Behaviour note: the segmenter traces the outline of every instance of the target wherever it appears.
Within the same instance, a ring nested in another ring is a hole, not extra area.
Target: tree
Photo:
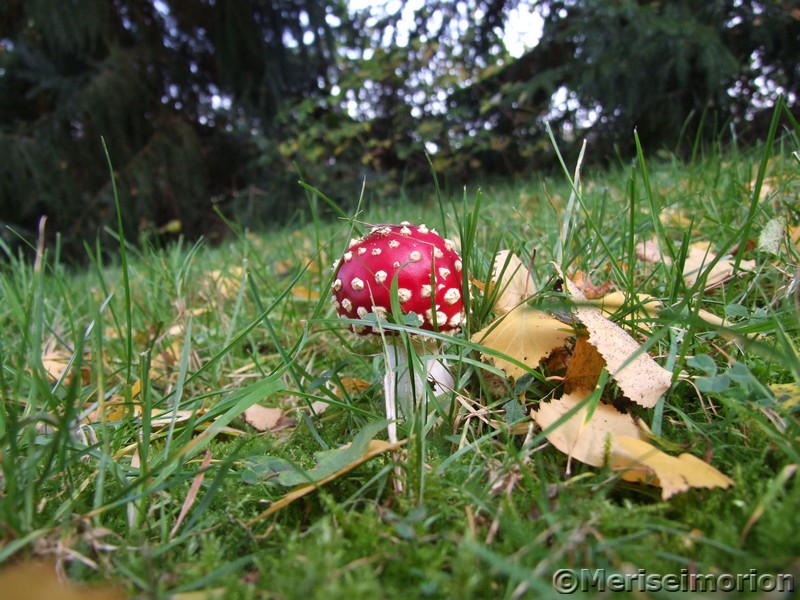
[[[560,140],[576,141],[585,136],[592,141],[591,159],[608,160],[632,152],[634,128],[648,150],[684,150],[697,140],[714,140],[731,123],[740,134],[749,129],[762,134],[760,115],[769,113],[779,92],[785,94],[791,106],[800,95],[800,71],[794,46],[800,37],[800,15],[792,2],[745,0],[622,0],[618,2],[593,2],[585,0],[544,0],[533,3],[544,23],[541,41],[515,60],[503,45],[502,27],[514,10],[526,4],[517,0],[427,1],[411,14],[402,6],[392,13],[360,14],[360,29],[374,32],[371,45],[365,46],[340,77],[343,94],[327,99],[327,113],[350,112],[339,121],[347,131],[362,131],[329,149],[334,157],[359,154],[377,181],[427,181],[428,168],[423,151],[433,152],[432,159],[439,171],[463,182],[476,173],[513,174],[554,165],[555,158],[543,125],[547,120]],[[302,157],[306,145],[298,144],[296,156]],[[579,144],[564,143],[561,149],[566,152]]]
[[[329,86],[328,78],[335,64],[335,36],[347,29],[348,16],[343,2],[321,4],[312,0],[160,0],[73,0],[55,3],[44,0],[8,0],[0,6],[0,156],[0,220],[33,231],[40,214],[48,214],[50,231],[61,231],[66,245],[75,249],[112,220],[114,211],[107,167],[99,137],[105,137],[118,181],[124,216],[132,235],[178,219],[189,236],[208,231],[213,199],[229,198],[251,181],[258,150],[249,133],[254,127],[274,137],[281,108]]]

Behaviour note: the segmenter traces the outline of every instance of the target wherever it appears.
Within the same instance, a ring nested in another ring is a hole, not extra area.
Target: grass
[[[403,493],[391,485],[396,464],[388,454],[369,461],[266,519],[255,517],[286,493],[271,469],[278,459],[310,470],[317,452],[340,447],[382,416],[382,363],[379,348],[346,332],[329,303],[330,265],[346,247],[353,223],[314,217],[308,223],[262,235],[236,228],[222,247],[180,243],[161,249],[119,243],[124,259],[109,267],[90,246],[91,267],[78,273],[60,262],[58,247],[40,247],[34,264],[9,252],[0,271],[1,513],[0,561],[11,563],[33,556],[53,556],[74,581],[115,581],[137,598],[188,598],[190,592],[233,598],[551,597],[553,573],[562,568],[659,573],[798,573],[800,426],[797,409],[779,404],[769,385],[800,382],[797,289],[798,248],[790,243],[775,257],[743,243],[777,215],[797,224],[800,166],[792,154],[800,145],[792,133],[755,151],[735,148],[699,152],[688,165],[669,155],[647,163],[641,154],[625,167],[581,174],[581,189],[572,189],[570,175],[497,183],[452,198],[432,187],[420,202],[366,198],[355,223],[422,221],[462,240],[465,265],[477,280],[486,281],[496,249],[510,249],[531,265],[540,292],[532,303],[558,302],[552,261],[590,273],[595,283],[611,280],[628,294],[651,293],[669,306],[648,335],[627,305],[615,318],[649,345],[661,364],[695,382],[677,381],[656,409],[640,413],[673,449],[704,457],[736,481],[730,490],[693,489],[662,502],[658,488],[626,483],[608,469],[571,464],[536,431],[525,437],[466,418],[463,409],[431,429],[412,422],[413,438],[400,465]],[[518,388],[493,374],[465,333],[447,343],[463,392],[494,411],[500,421],[510,400],[533,407],[558,386],[538,374]],[[757,269],[706,293],[702,281],[688,288],[681,275],[686,245],[711,240],[716,251],[756,260]],[[285,408],[291,427],[259,434],[240,419],[244,408],[255,403]],[[635,258],[635,243],[655,236],[674,260],[671,266],[645,264]],[[476,332],[493,318],[490,303],[474,287],[467,332]],[[196,500],[174,533],[179,514],[205,457],[209,462]],[[697,318],[699,308],[729,318],[726,328],[710,327]],[[574,191],[574,219],[563,242],[558,234]],[[343,394],[337,386],[344,379],[366,381],[364,389]],[[317,216],[326,202],[310,193]],[[610,399],[618,392],[610,383],[603,394]]]

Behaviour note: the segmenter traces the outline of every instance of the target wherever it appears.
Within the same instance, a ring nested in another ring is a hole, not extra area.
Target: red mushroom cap
[[[398,279],[398,300],[404,314],[415,313],[422,319],[421,328],[428,330],[451,331],[460,327],[465,318],[462,294],[462,262],[452,241],[444,239],[424,225],[412,225],[405,222],[399,225],[385,225],[374,227],[364,239],[352,240],[349,248],[334,268],[336,272],[332,286],[333,302],[340,317],[348,318],[363,318],[371,313],[383,318],[392,313],[390,289],[396,274]],[[351,327],[357,334],[378,333],[378,328],[365,325]]]

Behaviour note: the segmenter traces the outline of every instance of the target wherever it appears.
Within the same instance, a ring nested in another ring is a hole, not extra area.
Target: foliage
[[[11,0],[0,7],[0,183],[0,219],[33,239],[40,214],[50,215],[50,233],[61,232],[63,247],[73,253],[110,223],[112,204],[99,137],[105,137],[116,169],[129,240],[167,236],[179,226],[189,237],[222,235],[217,210],[252,225],[308,216],[305,194],[296,181],[302,178],[329,192],[342,207],[354,208],[364,179],[370,195],[383,198],[427,183],[432,162],[444,183],[549,169],[559,164],[545,130],[549,125],[559,139],[591,141],[590,160],[608,162],[633,151],[631,132],[634,128],[651,152],[667,147],[684,155],[730,131],[732,140],[754,139],[764,132],[764,116],[781,92],[792,106],[800,95],[800,72],[793,47],[800,34],[800,20],[791,2],[747,0],[654,2],[642,0],[602,3],[573,0],[434,0],[422,3],[387,3],[352,13],[344,0],[323,5],[308,0],[182,1],[153,2],[81,0],[71,3]],[[543,20],[542,40],[517,58],[503,44],[504,25],[533,26],[532,10]]]
[[[258,150],[248,134],[253,126],[274,137],[274,122],[281,107],[325,85],[334,57],[334,29],[347,26],[342,2],[330,4],[323,10],[317,2],[251,0],[247,2],[150,2],[90,0],[62,3],[13,0],[0,7],[0,155],[0,221],[33,232],[41,214],[48,214],[52,231],[61,231],[65,245],[74,252],[111,222],[113,207],[100,137],[106,138],[117,175],[129,239],[156,233],[168,223],[178,223],[189,236],[215,233],[213,208],[243,190],[254,181],[252,164]],[[267,182],[257,200],[275,210],[281,201],[270,198],[266,173],[274,174],[276,164],[256,170]]]
[[[499,35],[498,27],[526,3],[467,0],[459,2],[427,2],[413,12],[404,8],[358,15],[361,30],[374,30],[371,44],[343,59],[337,94],[316,101],[315,109],[326,116],[310,125],[315,130],[295,132],[290,155],[303,162],[303,156],[325,156],[325,164],[309,161],[316,182],[347,177],[348,168],[356,181],[366,172],[370,183],[384,183],[388,194],[402,181],[406,185],[426,180],[429,167],[423,153],[428,151],[439,174],[460,181],[482,174],[516,174],[553,167],[557,162],[544,129],[548,122],[559,139],[588,139],[595,150],[590,160],[607,162],[634,150],[631,133],[635,128],[650,151],[664,148],[688,154],[697,140],[708,143],[732,126],[737,138],[754,139],[766,133],[766,117],[780,92],[793,104],[800,95],[800,71],[794,58],[794,41],[800,37],[800,20],[789,2],[679,0],[675,2],[626,1],[606,3],[560,0],[534,3],[544,23],[541,41],[518,58],[510,56]],[[359,188],[355,180],[348,189]]]

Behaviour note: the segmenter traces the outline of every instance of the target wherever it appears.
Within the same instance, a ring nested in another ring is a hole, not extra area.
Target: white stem
[[[426,380],[432,379],[434,396],[440,396],[454,387],[454,380],[452,375],[440,359],[435,358],[436,348],[431,352],[420,339],[415,339],[413,343],[414,351],[419,355],[426,356],[422,360],[422,373],[415,371],[409,363],[407,351],[398,337],[392,336],[386,342],[386,372],[384,378],[385,407],[387,419],[392,421],[388,428],[389,439],[390,443],[397,443],[397,435],[396,422],[400,414],[407,419],[413,415],[415,410],[420,404],[419,400],[424,397]]]
[[[398,359],[406,362],[406,355],[402,348],[399,353],[393,335],[386,345],[386,369],[384,377],[384,391],[385,409],[386,417],[390,422],[388,426],[388,439],[391,444],[395,444],[398,442],[397,431],[397,411],[396,388],[396,378]]]

